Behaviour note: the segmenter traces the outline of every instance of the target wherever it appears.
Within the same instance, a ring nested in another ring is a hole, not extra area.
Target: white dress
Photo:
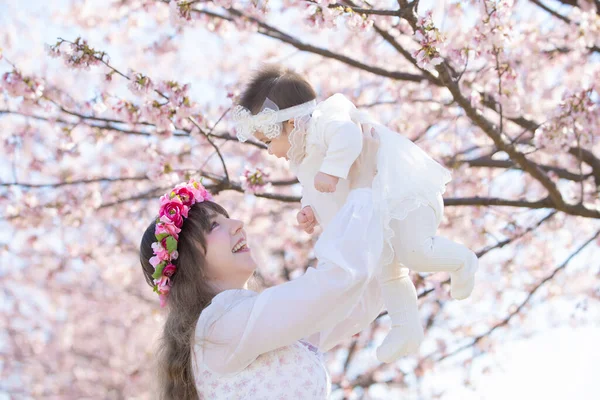
[[[260,293],[240,289],[221,292],[201,314],[197,324],[193,352],[193,363],[197,389],[202,399],[253,399],[327,399],[330,392],[330,379],[321,354],[365,328],[377,317],[383,307],[379,285],[373,276],[382,252],[382,239],[372,242],[367,240],[367,233],[379,225],[379,217],[374,210],[371,189],[358,189],[350,192],[346,202],[330,223],[330,228],[321,235],[315,247],[315,254],[319,262],[317,268],[309,268],[304,275],[292,281],[269,288]]]
[[[297,176],[303,188],[302,207],[310,205],[318,221],[325,230],[331,219],[344,203],[348,192],[348,183],[346,179],[351,166],[360,153],[362,146],[362,132],[359,125],[364,123],[372,125],[379,136],[380,142],[377,164],[378,173],[373,182],[373,199],[380,215],[385,244],[383,251],[382,264],[389,264],[394,257],[391,241],[394,233],[390,227],[392,219],[402,220],[412,211],[422,205],[429,205],[435,210],[438,226],[443,216],[443,202],[442,197],[447,183],[451,181],[451,172],[438,163],[410,140],[371,119],[368,114],[357,110],[353,103],[341,94],[335,94],[317,105],[308,124],[305,140],[305,155],[301,162],[291,163],[291,167]],[[319,171],[341,178],[334,193],[321,193],[314,188],[314,177]]]

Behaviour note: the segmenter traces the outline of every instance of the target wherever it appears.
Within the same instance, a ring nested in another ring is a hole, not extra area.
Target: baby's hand
[[[339,178],[330,175],[319,171],[315,177],[314,181],[314,185],[316,189],[320,192],[328,193],[335,192],[336,188]]]
[[[310,234],[314,232],[314,229],[317,223],[313,210],[310,206],[305,206],[297,215],[297,220],[301,229]]]

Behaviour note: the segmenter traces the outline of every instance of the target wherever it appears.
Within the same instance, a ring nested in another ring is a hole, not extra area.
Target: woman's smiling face
[[[209,230],[205,236],[206,243],[205,268],[206,278],[219,289],[224,290],[235,288],[242,288],[255,271],[256,267],[256,263],[252,256],[252,252],[246,242],[246,235],[243,222],[238,220],[229,218],[221,214],[212,212]]]

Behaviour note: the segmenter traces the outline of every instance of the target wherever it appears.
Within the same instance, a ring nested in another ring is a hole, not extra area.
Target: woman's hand
[[[336,188],[339,178],[319,171],[315,177],[314,181],[314,185],[316,189],[320,192],[325,193],[330,193],[335,192]]]
[[[350,189],[365,188],[370,188],[372,185],[373,179],[377,172],[377,155],[379,147],[379,137],[373,128],[363,130],[363,147],[360,154],[353,164],[349,172]]]

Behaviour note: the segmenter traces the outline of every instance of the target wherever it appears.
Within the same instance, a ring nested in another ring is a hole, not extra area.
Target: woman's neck
[[[225,280],[211,282],[211,285],[217,293],[219,293],[228,290],[236,290],[234,289],[242,290],[248,288],[248,284],[250,277],[242,278],[238,280],[231,280],[223,281]]]

